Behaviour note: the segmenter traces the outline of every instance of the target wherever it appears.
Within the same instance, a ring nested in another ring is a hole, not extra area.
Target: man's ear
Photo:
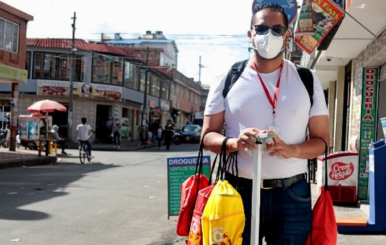
[[[247,32],[247,34],[249,38],[249,42],[252,43],[252,39],[251,41],[252,37],[252,34],[250,30]]]
[[[285,43],[289,42],[291,35],[291,30],[288,29],[285,35],[286,35],[285,38]]]

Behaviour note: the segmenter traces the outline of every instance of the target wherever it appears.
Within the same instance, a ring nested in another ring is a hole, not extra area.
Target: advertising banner
[[[302,6],[299,14],[295,32],[295,36],[312,35],[315,33],[314,31],[312,15],[312,1],[310,0],[303,0]]]
[[[376,117],[376,106],[378,89],[377,86],[378,84],[379,68],[363,68],[362,100],[361,107],[361,127],[360,134],[359,157],[359,183],[358,200],[368,200],[368,195],[369,151],[369,147],[371,143],[375,141]]]
[[[73,96],[79,97],[94,98],[101,99],[118,100],[118,101],[122,100],[122,95],[123,91],[122,87],[118,86],[99,84],[82,83],[78,82],[73,82]],[[40,95],[68,96],[69,96],[70,83],[67,81],[37,80],[37,94]]]
[[[175,215],[179,215],[180,210],[181,194],[181,184],[187,179],[191,176],[194,175],[196,170],[197,156],[192,157],[177,157],[167,158],[168,176],[168,215],[171,216]],[[210,156],[203,156],[203,174],[209,178],[210,172]]]
[[[295,42],[305,51],[309,54],[311,54],[317,46],[318,46],[331,30],[339,21],[343,17],[344,13],[338,6],[328,0],[312,0],[312,9],[313,13],[312,14],[314,29],[314,35],[307,35],[295,37]]]

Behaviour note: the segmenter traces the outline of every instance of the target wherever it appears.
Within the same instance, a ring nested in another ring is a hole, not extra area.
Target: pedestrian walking
[[[324,152],[325,146],[321,138],[329,143],[329,134],[328,113],[322,87],[316,75],[312,72],[313,84],[312,102],[294,64],[283,58],[283,51],[291,35],[288,29],[288,18],[283,9],[280,5],[270,3],[259,6],[251,18],[248,36],[254,50],[254,56],[248,61],[241,75],[228,91],[225,83],[229,69],[214,82],[210,88],[205,109],[202,135],[206,135],[204,139],[205,149],[220,154],[222,140],[226,137],[220,133],[224,127],[226,136],[231,138],[227,141],[227,153],[238,152],[238,175],[226,172],[226,179],[235,187],[242,197],[246,219],[243,235],[243,245],[249,245],[251,236],[252,175],[254,162],[251,150],[257,150],[257,145],[250,137],[258,138],[259,133],[275,132],[276,136],[267,145],[262,155],[261,168],[261,194],[260,221],[255,221],[260,224],[259,245],[264,238],[267,244],[305,244],[312,222],[311,197],[309,184],[306,179],[307,165],[307,159],[314,158]],[[305,142],[307,129],[311,138]]]
[[[169,119],[166,124],[164,130],[164,138],[166,146],[166,148],[169,152],[170,148],[174,133],[174,126],[171,119]]]
[[[113,124],[112,128],[114,144],[114,148],[120,148],[121,129],[121,125],[119,119],[116,119],[114,123]]]
[[[162,145],[163,137],[163,130],[161,124],[158,128],[156,135],[158,143],[158,150],[160,150]]]

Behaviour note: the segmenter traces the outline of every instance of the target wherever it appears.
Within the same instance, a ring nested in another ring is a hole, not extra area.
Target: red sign
[[[331,165],[331,170],[329,174],[329,177],[333,180],[343,180],[347,179],[353,174],[354,170],[354,166],[352,162],[348,163],[338,162],[335,163]]]

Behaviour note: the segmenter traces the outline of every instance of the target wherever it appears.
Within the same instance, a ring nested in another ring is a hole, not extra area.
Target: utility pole
[[[75,35],[76,25],[75,27],[76,19],[76,12],[74,12],[74,16],[72,17],[73,21],[72,28],[72,42],[70,54],[70,79],[69,98],[68,118],[68,133],[67,131],[68,142],[72,142],[72,130],[73,110],[73,79],[74,61],[73,52],[76,51],[75,46]]]
[[[201,83],[201,68],[205,68],[204,67],[201,63],[201,56],[199,56],[199,80],[198,81],[200,85]]]
[[[142,134],[144,142],[146,142],[146,136],[147,138],[146,131],[143,126],[146,122],[147,116],[147,92],[148,74],[148,67],[149,51],[149,47],[147,47],[146,52],[146,57],[145,76],[145,82],[144,95],[144,99],[142,109],[142,118],[141,122],[142,130]]]

